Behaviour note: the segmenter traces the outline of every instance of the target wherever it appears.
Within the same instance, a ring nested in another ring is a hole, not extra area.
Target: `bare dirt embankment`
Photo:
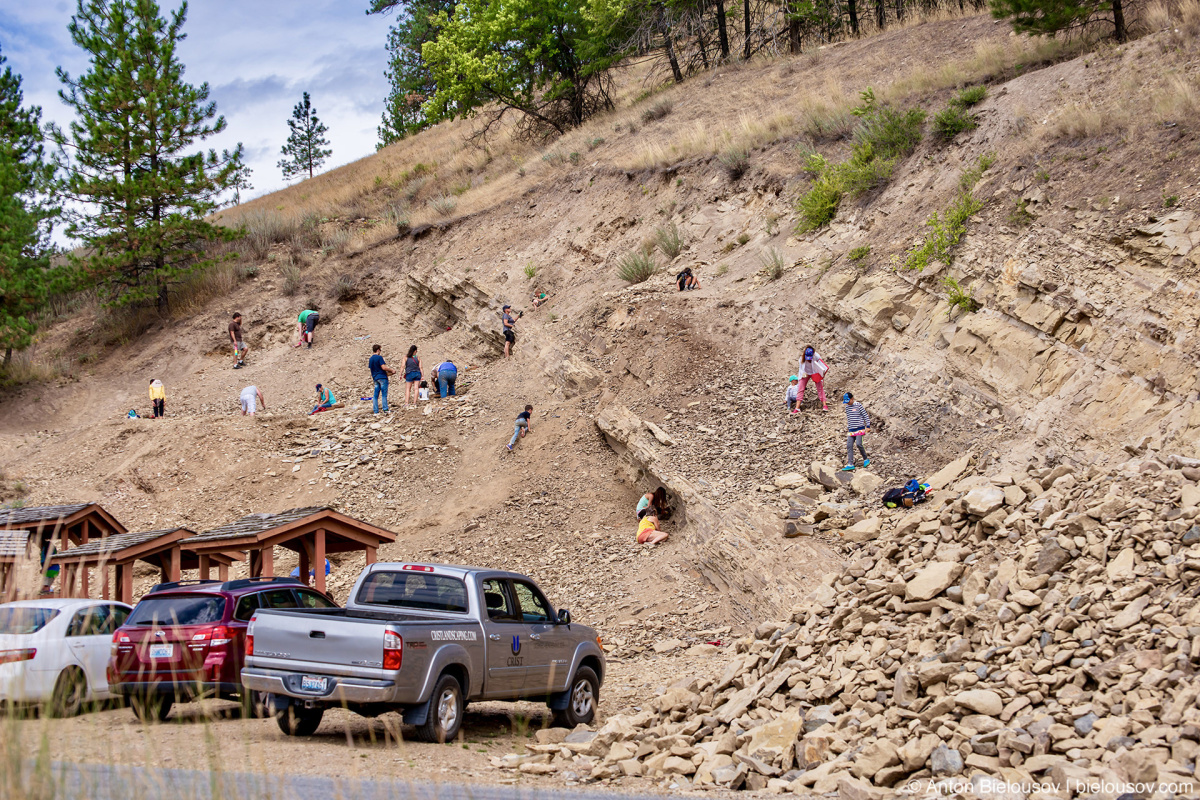
[[[719,675],[732,655],[731,641],[762,619],[782,618],[845,558],[839,532],[875,513],[879,486],[929,474],[967,453],[979,472],[1104,461],[1121,448],[1194,452],[1199,418],[1196,377],[1200,224],[1197,219],[1194,40],[1167,32],[1076,56],[1009,36],[1005,27],[979,16],[918,26],[788,59],[724,68],[654,96],[672,103],[666,118],[643,121],[645,100],[625,106],[536,153],[517,145],[499,157],[461,148],[461,126],[435,129],[342,171],[249,205],[246,215],[302,207],[306,191],[356,205],[323,225],[363,238],[347,252],[298,240],[267,247],[241,282],[187,319],[160,323],[111,352],[94,345],[102,330],[85,315],[56,324],[38,347],[61,358],[87,355],[71,380],[25,388],[4,398],[0,467],[27,486],[26,504],[97,499],[133,530],[181,523],[202,531],[246,514],[328,503],[400,534],[379,557],[491,564],[530,572],[556,603],[602,631],[611,659],[603,713],[639,709],[680,678]],[[123,711],[46,724],[55,757],[192,763],[207,741],[219,742],[226,768],[289,769],[531,781],[533,777],[488,769],[486,757],[523,749],[541,711],[488,706],[472,719],[460,749],[393,744],[387,723],[332,715],[312,741],[285,741],[269,722],[206,719],[184,709],[178,725],[145,730]],[[989,84],[976,129],[943,144],[929,135],[882,189],[843,204],[832,226],[798,237],[792,202],[811,185],[797,148],[844,158],[856,92],[872,85],[885,101],[935,112],[965,83]],[[394,364],[414,342],[427,368],[448,357],[461,367],[461,398],[371,418],[365,361],[376,342]],[[974,192],[986,205],[970,222],[956,261],[913,273],[894,267],[956,193],[960,175],[987,152],[996,156]],[[851,389],[872,412],[871,473],[851,484],[831,474],[845,454],[837,397]],[[782,392],[805,343],[829,360],[831,412],[781,413]],[[663,482],[679,500],[668,543],[651,551],[634,547],[632,509],[640,492]],[[631,288],[616,277],[617,262],[672,225],[683,238],[679,256],[655,255],[665,272]],[[587,755],[554,773],[562,780],[669,786],[683,777],[597,771]],[[242,310],[252,351],[245,370],[233,371],[223,340],[231,311]],[[154,377],[168,386],[166,420],[123,420]],[[500,359],[498,307],[507,301],[525,310],[513,359]],[[293,349],[296,312],[319,304],[323,320],[313,349]],[[467,187],[454,213],[438,219],[420,201],[458,181]],[[381,210],[410,196],[414,235],[393,238]],[[251,419],[237,414],[236,393],[250,383],[264,390],[268,411]],[[317,381],[331,387],[348,408],[307,418]],[[512,419],[526,402],[534,404],[533,433],[507,454]],[[948,304],[944,276],[968,286],[982,307],[974,314]],[[337,562],[330,586],[342,600],[362,559]],[[744,146],[749,170],[733,180],[715,154]],[[670,279],[691,265],[703,288],[680,295]],[[350,276],[355,290],[331,294],[338,276]],[[527,298],[544,290],[552,301],[535,311]]]

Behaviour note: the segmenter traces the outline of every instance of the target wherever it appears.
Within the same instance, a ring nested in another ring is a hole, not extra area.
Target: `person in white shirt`
[[[239,397],[242,411],[242,415],[255,415],[258,403],[264,410],[266,409],[265,400],[262,393],[256,386],[251,385],[244,388],[241,392]]]
[[[789,385],[787,388],[785,396],[785,405],[789,411],[794,412],[798,410],[799,400],[798,382],[799,378],[795,375],[789,376]]]

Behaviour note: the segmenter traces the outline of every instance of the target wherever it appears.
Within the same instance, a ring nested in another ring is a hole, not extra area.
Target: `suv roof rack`
[[[201,586],[219,583],[219,581],[210,579],[191,579],[189,580],[182,580],[170,582],[160,583],[152,587],[146,594],[152,594],[166,590],[189,586]]]
[[[230,591],[260,584],[273,584],[304,585],[299,579],[291,577],[257,577],[232,580],[224,583],[219,587],[223,590]]]

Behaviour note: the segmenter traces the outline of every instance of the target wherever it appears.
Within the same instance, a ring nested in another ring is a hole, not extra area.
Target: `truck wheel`
[[[443,743],[454,740],[461,727],[465,711],[465,704],[461,686],[455,677],[445,673],[438,680],[431,698],[429,713],[425,724],[417,728],[417,739],[428,742]]]
[[[131,706],[135,715],[141,722],[145,723],[153,721],[162,722],[166,720],[171,710],[173,702],[170,698],[154,695],[149,696],[136,696],[131,699]]]
[[[319,708],[308,709],[292,705],[282,712],[276,714],[276,720],[281,731],[290,736],[311,736],[316,732],[322,720],[324,709]]]
[[[67,718],[77,716],[82,710],[87,692],[87,683],[86,678],[77,668],[68,668],[61,673],[55,684],[51,698],[47,708],[50,716],[60,718]]]
[[[589,667],[580,667],[576,672],[569,687],[567,707],[557,715],[564,727],[573,728],[580,724],[590,724],[595,716],[599,693],[599,681],[594,671]]]

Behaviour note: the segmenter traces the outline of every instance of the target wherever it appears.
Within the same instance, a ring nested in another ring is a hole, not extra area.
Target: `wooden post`
[[[253,578],[261,576],[261,552],[257,550],[249,550],[249,577]]]
[[[198,577],[202,580],[207,580],[210,578],[211,560],[210,556],[206,554],[200,554],[199,559]]]
[[[261,577],[274,577],[273,558],[273,546],[264,546],[261,551],[260,561],[261,567]]]
[[[118,601],[132,604],[133,584],[133,564],[130,562],[123,564],[117,564],[117,570],[118,576],[117,580],[119,585],[118,594]]]
[[[325,572],[326,550],[326,533],[324,529],[318,529],[314,534],[314,564],[315,580],[314,585],[317,590],[322,592],[326,592],[326,577]]]
[[[370,565],[376,563],[377,555],[377,550],[376,546],[366,546],[365,551],[365,564]]]
[[[85,562],[80,562],[79,566],[80,572],[80,596],[84,598],[90,597],[89,576],[89,565]]]
[[[90,520],[85,518],[82,523],[80,532],[81,544],[87,544],[89,540],[90,530]]]
[[[101,562],[99,565],[99,569],[101,573],[102,589],[102,599],[107,600],[111,599],[110,594],[110,568],[108,562]]]
[[[179,581],[181,577],[181,548],[177,543],[170,548],[167,558],[169,581]]]
[[[300,537],[298,550],[299,566],[299,578],[302,583],[309,586],[309,575],[312,564],[312,559],[310,555],[310,546],[307,535]]]
[[[222,563],[218,565],[218,579],[223,582],[228,581],[229,579],[229,568],[227,564]]]

